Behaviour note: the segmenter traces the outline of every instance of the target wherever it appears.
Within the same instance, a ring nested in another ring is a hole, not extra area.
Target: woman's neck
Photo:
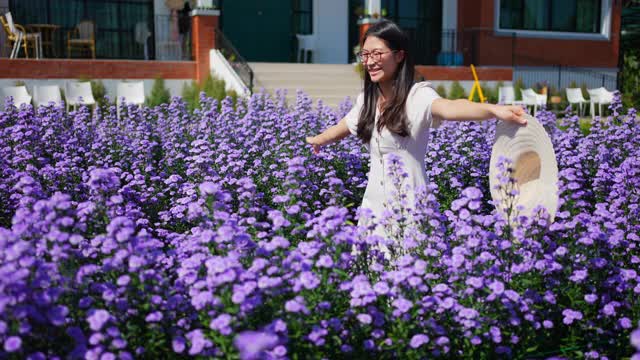
[[[393,89],[393,83],[390,81],[388,81],[383,83],[379,83],[378,86],[380,90],[381,99],[383,102],[392,97]]]

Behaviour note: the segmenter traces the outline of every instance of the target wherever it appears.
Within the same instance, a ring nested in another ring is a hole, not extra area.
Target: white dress
[[[361,208],[370,209],[376,217],[380,217],[385,209],[390,209],[386,202],[393,202],[396,191],[389,172],[388,156],[392,154],[397,155],[403,163],[403,167],[408,176],[404,178],[402,185],[403,189],[407,185],[410,190],[407,194],[407,204],[413,206],[413,189],[427,184],[425,164],[424,160],[429,139],[429,128],[439,126],[441,121],[432,117],[431,106],[434,100],[440,97],[429,82],[421,82],[413,85],[410,91],[406,102],[409,136],[403,137],[383,128],[381,132],[377,132],[377,124],[380,112],[376,108],[375,123],[376,121],[370,142],[366,146],[370,153],[370,169],[367,186],[362,201]],[[353,135],[357,135],[357,124],[364,101],[364,94],[360,93],[355,104],[345,118],[349,130]],[[389,233],[381,226],[376,226],[374,233],[383,237],[387,238]],[[358,225],[366,225],[362,216],[358,219]],[[388,256],[388,250],[382,245],[382,249]]]

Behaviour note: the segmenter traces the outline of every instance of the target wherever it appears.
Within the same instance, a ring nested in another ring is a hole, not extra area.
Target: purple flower
[[[311,290],[315,288],[320,284],[320,280],[313,272],[309,271],[305,271],[300,274],[300,278],[299,279],[302,285],[307,289]]]
[[[88,316],[87,320],[91,329],[95,331],[99,331],[111,317],[108,311],[103,309],[99,309],[94,311],[91,315]]]
[[[599,297],[595,294],[586,294],[584,297],[585,301],[590,304],[594,303],[597,299]]]
[[[570,309],[566,309],[562,311],[563,317],[563,323],[567,325],[573,324],[574,320],[582,320],[583,316],[581,312]]]
[[[358,321],[362,323],[363,324],[367,324],[365,325],[371,324],[372,320],[372,317],[368,314],[358,314],[357,317]]]
[[[211,330],[216,330],[224,334],[229,334],[231,330],[229,326],[231,323],[232,318],[231,315],[225,313],[220,315],[211,321],[210,326]]]
[[[493,291],[493,293],[497,295],[501,295],[504,292],[505,288],[503,283],[499,281],[495,281],[489,284],[489,288]]]
[[[157,322],[161,321],[163,318],[163,316],[161,312],[157,311],[151,313],[146,316],[145,321],[150,323]]]
[[[263,357],[263,352],[271,349],[277,345],[279,340],[277,335],[271,333],[255,331],[243,331],[234,338],[234,345],[240,352],[240,358],[244,360],[258,359]]]
[[[18,351],[21,348],[22,342],[21,338],[17,336],[10,336],[5,340],[4,345],[4,350],[9,353]]]
[[[184,338],[180,337],[177,337],[172,340],[172,347],[175,353],[181,353],[185,350],[186,346],[186,343]]]
[[[211,195],[215,195],[219,190],[220,192],[220,187],[216,184],[212,182],[205,182],[199,185],[199,189],[202,195],[204,196]]]
[[[464,318],[469,319],[473,319],[480,315],[479,314],[475,309],[469,308],[463,308],[459,311],[459,315]]]
[[[400,313],[405,313],[411,309],[413,305],[413,303],[412,302],[408,300],[403,298],[400,298],[393,301],[392,304]]]
[[[201,353],[204,348],[210,346],[210,341],[206,340],[203,333],[201,329],[196,329],[186,334],[187,339],[191,342],[191,346],[189,350],[189,355],[196,355]]]
[[[334,265],[332,258],[328,255],[321,255],[316,263],[316,264],[319,267],[330,268]]]
[[[630,342],[633,347],[638,351],[640,351],[640,329],[637,329],[633,331],[630,336]]]
[[[410,342],[410,346],[415,349],[418,348],[424,344],[427,344],[430,340],[428,336],[424,334],[416,334],[411,338]]]
[[[390,289],[386,281],[381,281],[374,284],[373,289],[376,293],[382,295],[386,295],[389,291]]]
[[[585,280],[586,279],[588,274],[586,270],[575,270],[571,276],[570,275],[569,279],[575,282],[579,283]]]

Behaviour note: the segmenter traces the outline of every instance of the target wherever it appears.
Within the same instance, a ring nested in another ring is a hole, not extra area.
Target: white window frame
[[[609,41],[611,37],[612,0],[601,0],[601,24],[600,33],[563,32],[557,31],[529,30],[509,29],[500,27],[500,0],[494,0],[494,34],[500,36],[512,36],[514,32],[517,37],[560,39],[569,40],[590,40]]]

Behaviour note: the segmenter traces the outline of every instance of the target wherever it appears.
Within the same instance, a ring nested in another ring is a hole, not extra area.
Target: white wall
[[[314,63],[337,64],[346,64],[348,61],[348,1],[342,0],[313,0],[313,31],[316,36],[315,50],[313,56]]]
[[[238,95],[250,96],[250,91],[244,84],[242,80],[234,70],[226,59],[218,49],[210,49],[210,70],[213,76],[225,80],[226,90],[234,90]]]

